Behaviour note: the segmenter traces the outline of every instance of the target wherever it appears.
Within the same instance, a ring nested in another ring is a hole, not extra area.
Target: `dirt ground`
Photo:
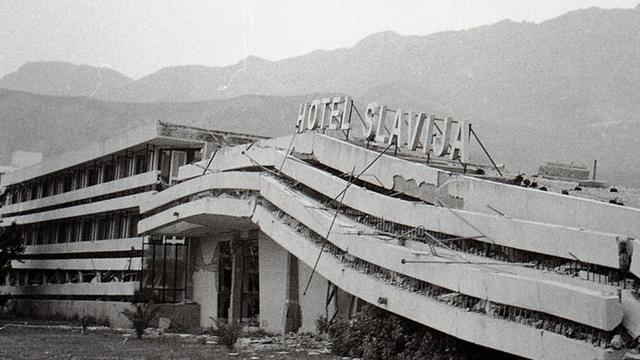
[[[232,353],[222,345],[196,343],[176,337],[161,337],[137,339],[119,332],[108,330],[93,330],[82,336],[80,328],[67,329],[9,325],[0,325],[0,360],[9,359],[59,359],[78,360],[82,359],[123,360],[157,360],[180,359],[191,360],[208,359],[315,359],[322,360],[339,358],[326,354],[320,354],[311,350],[297,349],[273,349],[265,350],[246,348],[241,348]]]

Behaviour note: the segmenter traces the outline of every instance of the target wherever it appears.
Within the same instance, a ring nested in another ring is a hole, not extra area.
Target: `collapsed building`
[[[317,317],[350,317],[364,301],[466,341],[531,359],[620,359],[626,351],[624,344],[640,335],[640,300],[636,294],[640,264],[640,244],[640,210],[505,184],[462,172],[444,170],[397,151],[404,130],[382,140],[382,146],[355,138],[337,104],[321,121],[311,120],[309,107],[302,109],[296,134],[272,139],[158,123],[5,175],[2,179],[8,198],[0,210],[1,226],[18,225],[27,247],[22,259],[0,281],[0,294],[10,294],[15,311],[72,316],[87,313],[109,319],[112,325],[122,321],[120,311],[140,295],[163,304],[163,314],[175,321],[193,321],[202,326],[212,326],[212,320],[238,321],[270,332],[315,331]],[[425,117],[427,126],[445,130],[423,141],[443,149],[449,125],[437,127]],[[464,150],[465,128],[460,125],[458,150]],[[381,115],[373,105],[364,117]],[[387,131],[398,130],[402,116]],[[423,126],[416,119],[413,130]]]

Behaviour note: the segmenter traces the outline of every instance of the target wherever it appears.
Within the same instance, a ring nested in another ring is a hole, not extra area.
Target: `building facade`
[[[103,322],[112,322],[115,327],[126,323],[120,313],[127,303],[137,298],[153,298],[162,303],[177,303],[186,299],[186,282],[188,248],[184,239],[144,237],[137,233],[137,224],[140,219],[139,205],[153,194],[175,183],[179,166],[198,160],[224,146],[252,141],[259,137],[206,130],[158,122],[73,152],[67,153],[24,168],[7,172],[1,179],[4,190],[4,203],[0,210],[0,227],[15,225],[24,240],[25,251],[20,261],[14,261],[11,270],[0,278],[0,296],[11,297],[13,306],[24,312],[40,312],[39,315],[72,317],[92,314]]]
[[[626,350],[622,343],[640,336],[640,302],[636,291],[640,262],[640,210],[500,183],[442,170],[379,148],[373,150],[340,132],[308,131],[273,139],[207,131],[160,123],[84,150],[3,176],[8,201],[1,209],[3,227],[15,222],[22,230],[27,248],[23,262],[17,262],[0,289],[25,307],[75,313],[87,309],[114,317],[106,309],[125,304],[137,294],[165,303],[195,304],[190,313],[204,327],[220,321],[237,321],[272,332],[315,331],[317,318],[350,317],[364,301],[463,340],[527,358],[544,359],[620,359]]]

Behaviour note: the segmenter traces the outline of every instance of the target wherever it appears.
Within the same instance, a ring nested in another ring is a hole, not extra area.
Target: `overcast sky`
[[[395,1],[373,0],[340,1],[336,0],[308,1],[293,0],[279,1],[232,0],[173,1],[165,0],[107,0],[103,1],[57,0],[26,1],[22,0],[1,0],[0,5],[0,76],[12,71],[27,61],[52,60],[110,67],[134,78],[139,78],[167,66],[194,64],[212,66],[232,64],[249,55],[275,60],[304,54],[317,49],[332,49],[351,46],[371,33],[390,30],[407,35],[424,35],[439,31],[464,29],[492,23],[508,18],[517,21],[541,22],[572,10],[594,6],[633,8],[640,0],[563,0],[468,0]]]

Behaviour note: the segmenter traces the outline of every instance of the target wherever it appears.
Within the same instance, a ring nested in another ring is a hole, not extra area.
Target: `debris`
[[[615,349],[621,349],[623,346],[623,342],[621,336],[618,334],[611,339],[610,346],[614,348]]]

